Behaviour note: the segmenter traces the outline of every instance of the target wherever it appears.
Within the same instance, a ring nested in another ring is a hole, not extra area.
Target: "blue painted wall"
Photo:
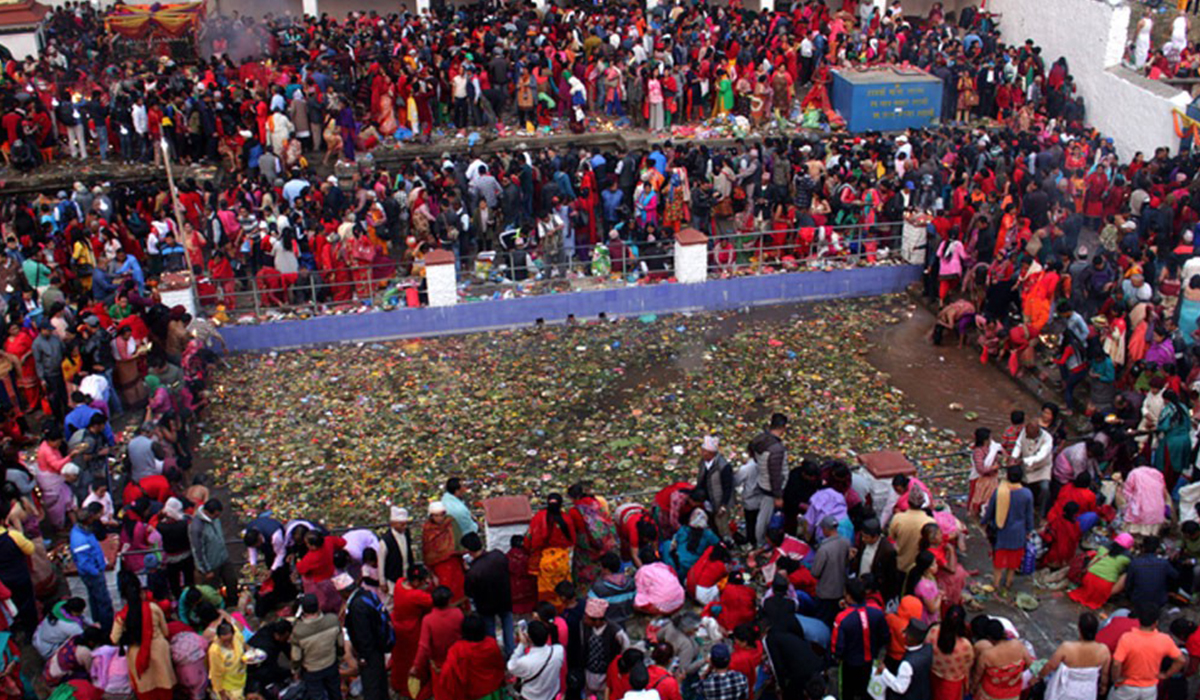
[[[933,77],[926,81],[887,82],[882,79],[876,83],[853,83],[835,70],[833,74],[831,103],[846,122],[848,130],[855,133],[871,130],[894,131],[929,126],[940,116],[943,88],[941,81]]]
[[[533,324],[538,317],[549,323],[564,321],[570,313],[582,320],[595,317],[602,312],[615,316],[725,309],[812,300],[883,295],[898,292],[920,278],[921,267],[906,265],[752,276],[687,285],[670,283],[492,301],[467,302],[451,307],[405,309],[222,328],[222,333],[232,351],[263,351],[307,345],[454,334]]]

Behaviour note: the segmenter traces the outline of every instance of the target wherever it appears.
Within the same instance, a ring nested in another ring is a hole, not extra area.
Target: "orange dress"
[[[1035,335],[1040,334],[1041,329],[1048,323],[1061,275],[1052,271],[1045,271],[1031,284],[1023,301],[1023,310]]]

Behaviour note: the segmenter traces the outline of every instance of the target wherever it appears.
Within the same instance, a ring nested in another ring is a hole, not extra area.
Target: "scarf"
[[[448,519],[439,525],[431,520],[427,521],[423,528],[424,559],[427,565],[435,566],[449,559],[457,550],[455,543],[455,535],[452,520]]]
[[[141,603],[142,611],[142,619],[139,648],[135,664],[139,678],[148,670],[150,663],[151,650],[153,634],[153,620],[150,602],[145,600]]]
[[[1019,485],[1014,488],[1010,481],[1004,480],[998,487],[996,493],[996,503],[994,517],[997,528],[1004,528],[1009,513],[1011,492],[1022,488]]]

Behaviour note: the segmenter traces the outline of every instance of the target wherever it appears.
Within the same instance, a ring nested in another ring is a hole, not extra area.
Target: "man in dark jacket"
[[[832,627],[831,646],[835,657],[841,661],[842,700],[868,700],[867,686],[871,673],[871,666],[885,651],[890,635],[884,612],[878,608],[867,606],[865,588],[860,580],[852,580],[846,584],[845,607],[837,616]]]
[[[886,668],[882,671],[882,680],[886,688],[886,700],[929,700],[932,696],[931,675],[933,660],[933,648],[924,642],[928,631],[927,625],[915,619],[910,621],[905,631],[906,652],[895,673]]]
[[[700,452],[701,457],[696,485],[696,489],[700,490],[707,494],[708,507],[711,522],[717,534],[723,538],[728,536],[729,506],[734,491],[732,466],[720,452],[719,439],[713,436],[706,436],[703,440]]]
[[[98,149],[101,160],[107,160],[109,146],[107,122],[108,112],[108,107],[103,101],[101,91],[92,91],[91,98],[86,107],[86,116],[92,123]]]
[[[707,236],[712,234],[711,219],[712,209],[716,202],[711,183],[706,179],[701,181],[699,186],[692,189],[692,207],[693,227]]]
[[[359,587],[349,598],[345,623],[349,637],[359,664],[362,683],[362,696],[364,700],[389,700],[385,654],[389,653],[394,643],[394,633],[386,611],[377,595],[368,589]]]
[[[753,533],[747,533],[748,537],[752,535],[752,544],[763,542],[768,525],[775,510],[783,508],[783,497],[787,471],[787,452],[782,440],[788,424],[787,416],[776,412],[771,418],[768,428],[748,445],[748,452],[757,464],[757,484],[752,494],[747,500],[747,506],[753,506],[758,515]]]
[[[504,552],[494,549],[483,553],[483,543],[478,533],[468,533],[461,538],[461,543],[472,559],[465,575],[464,591],[471,599],[476,611],[483,618],[488,637],[495,637],[496,617],[500,618],[506,657],[511,654],[514,644],[511,592],[508,557]]]
[[[247,645],[259,649],[267,654],[266,659],[262,662],[249,667],[247,688],[261,694],[267,692],[270,686],[284,686],[293,677],[290,668],[282,665],[281,659],[291,659],[291,645],[290,640],[293,629],[292,623],[287,620],[277,620],[264,626],[247,641]]]
[[[781,697],[798,698],[805,696],[805,690],[811,679],[820,675],[823,669],[823,660],[814,652],[812,644],[804,637],[803,630],[795,615],[768,617],[769,630],[766,636],[765,650],[770,660],[776,681],[779,686]]]
[[[863,523],[860,534],[860,541],[851,564],[851,575],[863,579],[869,574],[871,578],[870,587],[879,592],[885,601],[890,601],[899,597],[903,580],[897,567],[897,554],[894,544],[883,535],[879,521],[872,517]]]

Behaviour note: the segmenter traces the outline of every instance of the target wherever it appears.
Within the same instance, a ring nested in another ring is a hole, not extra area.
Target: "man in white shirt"
[[[1163,396],[1165,388],[1165,379],[1160,376],[1153,376],[1150,381],[1150,390],[1146,395],[1141,408],[1142,417],[1137,429],[1142,435],[1136,438],[1140,449],[1144,446],[1146,441],[1151,439],[1150,435],[1156,428],[1161,413],[1165,405],[1165,401]]]
[[[94,401],[99,400],[108,402],[110,389],[111,386],[104,374],[94,373],[85,376],[80,383],[80,391]]]
[[[134,154],[138,160],[146,161],[149,131],[148,113],[142,97],[138,95],[135,99],[131,114],[135,135]]]
[[[1015,444],[1011,455],[1013,460],[1021,462],[1024,468],[1026,476],[1025,483],[1031,490],[1035,498],[1035,516],[1040,517],[1045,515],[1050,489],[1053,461],[1053,437],[1035,421],[1029,421]]]
[[[478,157],[471,161],[466,170],[466,177],[469,184],[474,184],[475,179],[481,174],[481,170],[485,173],[487,170],[486,165],[483,160]]]
[[[887,697],[904,698],[927,698],[931,696],[931,684],[933,655],[932,647],[924,643],[928,629],[925,624],[917,620],[911,620],[904,633],[906,645],[905,654],[894,674],[884,667],[880,678],[889,691]]]
[[[378,548],[378,566],[382,576],[381,587],[390,594],[396,582],[408,575],[409,567],[413,562],[412,541],[409,531],[410,516],[406,508],[391,506],[389,510],[389,526],[381,538]]]
[[[561,671],[565,658],[565,653],[562,645],[549,643],[549,628],[539,620],[530,621],[528,629],[518,632],[518,643],[507,665],[507,671],[521,682],[520,696],[526,700],[551,700],[559,693]]]
[[[378,536],[372,531],[365,529],[354,529],[343,533],[342,537],[346,542],[344,549],[352,562],[362,565],[364,552],[368,549],[377,550],[380,543]]]

